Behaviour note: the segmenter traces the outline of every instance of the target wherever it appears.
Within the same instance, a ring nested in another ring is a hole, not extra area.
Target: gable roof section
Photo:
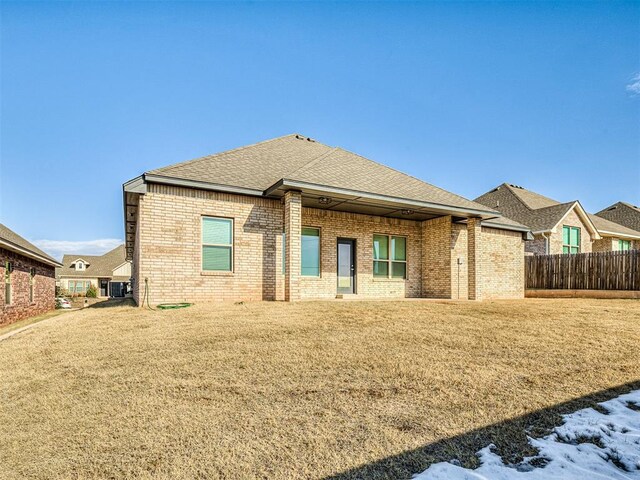
[[[597,216],[624,226],[640,233],[640,207],[624,202],[618,202],[602,210],[596,214]]]
[[[595,215],[589,214],[590,218],[600,233],[611,235],[612,234],[635,239],[640,239],[640,232],[601,217]]]
[[[59,262],[49,255],[10,229],[4,225],[0,223],[0,247],[28,257],[46,264],[53,266],[59,266],[61,262]]]
[[[504,183],[494,189],[478,197],[475,201],[499,210],[512,219],[531,228],[534,233],[550,232],[555,231],[558,225],[573,208],[589,230],[598,236],[598,230],[590,216],[584,209],[578,201],[574,201],[563,203],[558,202],[550,198],[512,184]]]
[[[175,179],[197,182],[189,186],[197,187],[198,183],[241,188],[258,195],[273,193],[275,185],[283,179],[356,192],[369,193],[407,200],[430,203],[496,215],[499,213],[488,209],[484,206],[363,157],[342,149],[328,146],[297,134],[292,134],[252,145],[149,171],[144,176],[151,182],[161,182],[168,179]]]
[[[109,278],[113,276],[113,271],[125,262],[125,248],[123,244],[104,254],[105,255],[98,256],[71,254],[64,255],[62,262],[62,267],[56,270],[56,277],[60,277],[97,278]],[[84,270],[80,271],[76,271],[73,266],[78,259],[82,259],[87,264]]]

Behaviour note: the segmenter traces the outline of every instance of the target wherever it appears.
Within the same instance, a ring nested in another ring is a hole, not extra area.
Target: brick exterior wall
[[[483,250],[483,244],[481,227],[481,223],[480,219],[470,218],[467,224],[467,241],[468,285],[468,296],[469,300],[482,300],[483,280],[483,264],[486,260]]]
[[[543,255],[547,254],[546,249],[546,244],[547,240],[540,234],[536,234],[533,241],[526,242],[525,247],[526,252],[538,255]],[[550,235],[546,233],[547,237]]]
[[[55,268],[7,250],[0,248],[0,325],[8,324],[26,318],[42,314],[55,309]],[[5,266],[7,261],[13,262],[14,269],[11,275],[12,292],[11,304],[7,305],[5,294]],[[36,268],[36,274],[34,280],[34,302],[30,301],[30,268]]]
[[[356,261],[356,294],[358,298],[404,297],[467,298],[469,281],[468,234],[466,225],[452,223],[451,217],[442,217],[422,222],[302,207],[299,194],[292,192],[282,201],[278,200],[150,184],[147,193],[139,197],[136,240],[133,256],[134,297],[140,305],[145,291],[144,279],[148,277],[150,303],[186,301],[245,300],[272,300],[322,298],[335,298],[337,286],[337,238],[355,239]],[[488,229],[475,225],[475,258],[483,264],[475,267],[476,281],[487,298],[523,298],[524,244],[520,233]],[[234,267],[232,272],[201,272],[201,216],[225,217],[234,219]],[[407,238],[407,279],[373,278],[373,234],[399,235]],[[303,226],[320,228],[321,277],[288,276],[289,272],[300,273],[300,230]],[[285,248],[286,273],[282,273],[283,257],[283,231],[295,248]],[[487,234],[492,239],[478,240]],[[494,281],[493,274],[502,277]]]
[[[451,298],[452,293],[451,276],[452,272],[451,261],[452,220],[450,216],[445,216],[422,222],[423,249],[422,256],[423,281],[422,296],[429,298]],[[464,255],[466,261],[466,251]]]
[[[520,233],[490,228],[482,227],[482,245],[481,270],[482,299],[488,299],[523,298],[525,282],[524,255],[524,243]]]
[[[564,226],[579,227],[581,232],[581,238],[580,253],[588,253],[592,251],[592,236],[581,219],[573,209],[569,212],[565,218],[557,227],[556,232],[549,234],[549,254],[563,254],[563,234],[562,227]]]
[[[398,219],[308,208],[302,208],[302,226],[320,228],[321,270],[321,277],[301,277],[301,298],[335,298],[337,285],[337,238],[355,239],[356,261],[356,292],[359,297],[372,297],[376,298],[393,297],[421,297],[422,277],[421,258],[422,252],[421,241],[422,237],[420,222]],[[406,236],[407,262],[407,280],[373,277],[373,234]]]

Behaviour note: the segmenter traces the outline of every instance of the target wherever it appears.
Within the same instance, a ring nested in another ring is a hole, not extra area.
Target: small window
[[[301,275],[306,276],[311,276],[320,277],[320,228],[302,227],[301,246]]]
[[[85,270],[85,266],[84,262],[80,261],[79,261],[77,262],[76,263],[76,270],[80,271],[84,271]]]
[[[13,263],[8,261],[5,264],[5,305],[11,305],[12,301],[12,286],[11,281],[12,279]]]
[[[631,248],[631,241],[627,240],[619,240],[618,243],[618,250],[621,251],[629,251]]]
[[[34,288],[35,284],[36,270],[35,268],[31,268],[30,270],[29,285],[29,299],[30,303],[34,303]]]
[[[577,227],[563,226],[563,254],[576,254],[580,252],[580,228]]]
[[[373,273],[374,277],[406,279],[407,272],[406,237],[399,236],[379,235],[374,235],[373,240]]]
[[[233,271],[233,220],[225,218],[209,217],[202,217],[202,271],[216,271],[229,272]]]

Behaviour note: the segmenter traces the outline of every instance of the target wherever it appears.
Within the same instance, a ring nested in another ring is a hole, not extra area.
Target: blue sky
[[[472,199],[506,180],[563,201],[578,199],[592,212],[619,200],[640,203],[640,3],[593,3],[205,3],[167,2],[15,3],[0,3],[0,221],[56,255],[67,249],[99,253],[123,238],[121,183],[149,169],[295,132],[359,153]]]

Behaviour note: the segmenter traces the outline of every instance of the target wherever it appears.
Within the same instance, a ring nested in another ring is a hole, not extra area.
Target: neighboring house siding
[[[509,298],[522,298],[524,294],[524,242],[519,233],[483,227],[482,232],[483,237],[482,242],[483,251],[482,256],[481,274],[483,279],[482,288],[482,299]]]
[[[531,253],[538,255],[543,255],[547,253],[546,249],[546,245],[547,241],[541,234],[534,235],[534,240],[526,242],[525,249],[526,252]]]
[[[113,271],[113,277],[130,277],[131,275],[131,264],[127,262]]]
[[[594,241],[592,247],[592,251],[596,252],[619,251],[619,238],[611,237],[603,237],[602,239]],[[630,241],[630,249],[638,249],[640,246],[640,241]]]
[[[0,248],[0,278],[2,282],[0,290],[0,325],[12,323],[19,320],[45,313],[55,308],[55,268],[41,263],[24,256]],[[11,274],[12,294],[12,300],[10,305],[6,305],[5,292],[5,261],[12,261],[15,267]],[[34,301],[30,302],[30,268],[36,268],[36,274],[34,280]]]
[[[549,234],[550,238],[549,244],[550,248],[549,254],[563,254],[563,236],[562,227],[564,226],[579,227],[581,232],[580,239],[580,253],[588,253],[592,251],[592,235],[574,209],[572,209],[556,228],[556,232]]]
[[[149,303],[188,301],[249,300],[284,300],[283,245],[284,206],[280,200],[149,184],[147,193],[139,197],[136,239],[133,255],[134,298],[140,305],[145,293],[144,279],[149,278]],[[336,297],[337,269],[337,238],[356,239],[356,289],[358,297],[381,298],[430,297],[467,299],[468,290],[468,245],[466,224],[453,224],[449,216],[422,222],[302,207],[301,226],[320,228],[320,276],[300,278],[300,298],[332,298]],[[524,245],[521,233],[483,228],[479,251],[482,264],[480,268],[481,294],[489,298],[521,298],[523,294]],[[233,238],[234,272],[202,272],[201,265],[201,216],[233,218]],[[373,278],[373,234],[399,235],[407,238],[407,279]]]

